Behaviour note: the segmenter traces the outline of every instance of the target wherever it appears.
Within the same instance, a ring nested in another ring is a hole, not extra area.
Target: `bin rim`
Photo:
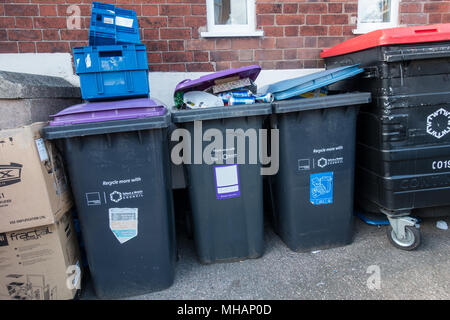
[[[173,107],[171,111],[172,119],[172,123],[183,123],[196,121],[211,120],[230,118],[234,118],[265,115],[270,115],[272,112],[272,105],[268,103],[257,103],[259,104],[243,105],[239,105],[220,107],[212,107],[201,109],[182,110],[178,110]]]
[[[156,129],[168,128],[170,124],[170,113],[166,111],[165,115],[142,118],[120,120],[116,120],[100,122],[95,122],[57,126],[47,126],[42,129],[43,138],[50,140],[68,138],[81,137],[85,136],[105,134],[126,132],[147,130]]]
[[[353,106],[370,103],[371,101],[371,93],[367,92],[353,92],[351,93],[343,93],[321,97],[297,99],[279,101],[273,102],[273,113],[277,114],[315,110],[338,107]]]
[[[375,47],[390,45],[410,44],[415,43],[424,43],[444,41],[449,41],[450,37],[450,23],[442,24],[426,25],[407,27],[401,27],[376,30],[363,35],[358,36],[340,43],[331,48],[325,49],[320,53],[320,58],[328,58],[351,53],[368,49]]]
[[[68,107],[55,114],[50,116],[55,119],[49,123],[51,126],[55,126],[93,122],[102,122],[106,121],[132,119],[163,115],[167,112],[167,109],[163,103],[157,99],[148,97],[144,98],[128,99],[110,101],[86,102]]]

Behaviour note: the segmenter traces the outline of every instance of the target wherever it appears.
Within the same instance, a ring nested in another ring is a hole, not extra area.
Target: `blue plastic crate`
[[[105,3],[93,2],[91,12],[91,18],[89,34],[89,46],[122,44],[141,44],[137,16],[135,11],[115,7],[114,5]]]
[[[110,46],[84,47],[74,47],[73,52],[76,72],[80,77],[80,82],[82,98],[89,101],[98,100],[105,100],[135,97],[149,96],[148,66],[147,61],[147,54],[145,45],[108,45]]]

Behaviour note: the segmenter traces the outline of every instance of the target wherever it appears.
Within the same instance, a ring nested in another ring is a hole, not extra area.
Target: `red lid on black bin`
[[[343,42],[329,49],[323,49],[320,55],[322,58],[326,58],[346,54],[379,46],[401,44],[446,41],[450,41],[450,23],[445,24],[427,25],[422,26],[404,27],[393,28],[376,30],[356,37]]]

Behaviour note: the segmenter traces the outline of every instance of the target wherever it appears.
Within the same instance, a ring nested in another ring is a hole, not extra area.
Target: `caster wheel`
[[[396,248],[404,250],[409,251],[416,249],[420,245],[421,241],[421,234],[419,229],[415,227],[411,226],[405,226],[405,239],[398,239],[392,227],[390,225],[387,229],[387,235],[389,240],[392,244]]]

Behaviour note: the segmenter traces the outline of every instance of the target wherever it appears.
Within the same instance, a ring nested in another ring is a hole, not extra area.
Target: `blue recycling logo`
[[[329,204],[333,203],[333,172],[326,172],[322,173],[310,174],[310,202],[314,205],[318,205]]]

